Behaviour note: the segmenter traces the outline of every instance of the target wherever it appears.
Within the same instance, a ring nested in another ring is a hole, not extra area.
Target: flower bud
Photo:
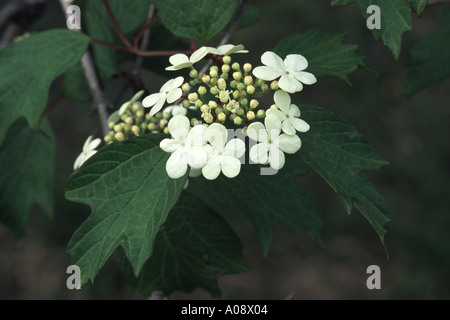
[[[199,124],[199,120],[195,118],[192,118],[191,121],[191,126],[194,127],[194,126]]]
[[[202,78],[202,82],[206,84],[208,84],[210,82],[211,78],[209,75],[204,75]]]
[[[229,74],[227,73],[223,73],[220,75],[220,79],[221,78],[225,80],[228,80],[229,78]]]
[[[207,104],[203,104],[200,108],[200,111],[203,113],[209,112],[210,110],[209,106]]]
[[[184,93],[188,93],[190,91],[191,87],[188,83],[184,83],[181,88]]]
[[[127,117],[125,121],[126,124],[132,125],[134,121],[133,122],[133,118],[129,117]]]
[[[143,110],[139,110],[136,112],[136,116],[139,118],[143,118],[144,116],[144,111]]]
[[[249,63],[245,63],[243,67],[244,71],[244,72],[248,73],[251,72],[252,68],[252,65]]]
[[[228,102],[230,99],[230,92],[227,90],[221,90],[219,94],[219,98],[222,103],[228,103]]]
[[[237,116],[233,119],[234,124],[237,125],[241,125],[242,123],[243,122],[241,117]]]
[[[227,64],[223,64],[221,68],[222,72],[228,74],[230,71],[230,66]]]
[[[239,116],[243,116],[245,114],[245,110],[243,108],[239,107],[240,108],[237,108],[236,114]]]
[[[241,97],[240,92],[236,90],[233,92],[233,98],[237,100],[238,99]]]
[[[271,109],[275,109],[278,110],[279,109],[277,105],[275,104],[274,104],[270,106]]]
[[[224,64],[228,64],[228,66],[231,62],[231,57],[229,56],[224,56],[222,59]]]
[[[246,90],[246,85],[242,83],[238,83],[237,85],[237,89],[240,91]]]
[[[242,79],[242,75],[241,72],[237,71],[233,73],[233,78],[234,80],[239,81]]]
[[[132,111],[136,113],[136,112],[142,108],[142,106],[140,102],[134,102],[131,107]]]
[[[255,99],[252,99],[250,102],[250,109],[254,109],[258,107],[259,106],[259,102]]]
[[[114,130],[116,133],[121,132],[122,132],[123,128],[122,128],[121,124],[118,124],[114,126]]]
[[[251,121],[255,119],[255,113],[252,111],[248,111],[246,115],[247,119]]]
[[[124,134],[121,132],[119,132],[115,134],[115,139],[118,141],[123,141],[125,138]]]
[[[223,108],[219,107],[218,106],[215,110],[216,115],[218,115],[223,112]]]
[[[205,113],[203,116],[204,121],[208,124],[212,123],[214,119],[212,115],[209,113]]]
[[[202,108],[200,107],[204,104],[203,103],[201,100],[197,100],[194,105],[196,108]]]
[[[148,128],[148,126],[149,124],[145,122],[141,124],[141,130],[145,132]]]
[[[256,115],[257,118],[260,119],[266,118],[265,117],[265,111],[263,110],[259,110]]]
[[[268,85],[264,83],[264,84],[261,85],[261,89],[264,93],[265,92],[269,90],[269,86]]]
[[[210,86],[214,86],[217,85],[218,78],[217,77],[215,78],[211,78],[209,85],[210,83]]]
[[[188,96],[188,100],[192,102],[196,102],[198,99],[198,94],[194,92],[194,93],[189,94]]]
[[[256,89],[255,88],[253,85],[249,85],[247,88],[247,93],[250,95],[254,94]]]
[[[218,106],[216,102],[212,100],[210,100],[208,104],[208,105],[210,108],[211,109],[216,109]]]
[[[229,117],[231,121],[235,121],[233,120],[238,116],[234,113],[232,113],[232,115],[231,113]]]
[[[133,125],[131,129],[131,130],[136,136],[139,135],[140,131],[139,127],[137,125]]]
[[[193,69],[192,69],[189,74],[189,75],[191,78],[195,78],[199,75],[198,74],[197,70]]]
[[[169,130],[168,127],[165,127],[163,131],[164,134],[169,134]]]
[[[210,93],[215,96],[219,94],[219,89],[215,86],[210,88]]]
[[[167,126],[168,122],[169,121],[165,119],[161,119],[159,123],[160,127],[163,128]]]
[[[207,89],[203,86],[201,86],[198,88],[198,92],[200,95],[201,96],[205,95],[207,93]]]
[[[226,121],[226,114],[222,112],[223,113],[219,113],[217,116],[217,119],[218,121],[223,123],[224,122]]]
[[[104,141],[109,144],[110,143],[113,141],[111,137],[112,136],[107,135],[106,137],[105,135]]]
[[[248,99],[246,98],[241,98],[239,101],[240,106],[241,105],[246,106],[248,105]]]
[[[163,119],[166,119],[167,120],[171,118],[171,112],[163,112]]]
[[[251,76],[245,76],[244,80],[244,84],[248,86],[253,84],[253,77]]]
[[[108,128],[111,129],[113,129],[115,125],[115,123],[113,122],[109,122],[108,124]]]
[[[155,123],[152,123],[148,124],[148,125],[147,129],[151,131],[155,130],[156,128],[156,124]]]
[[[230,82],[230,87],[235,89],[235,87],[236,89],[238,85],[237,81],[233,80]]]
[[[279,82],[275,80],[271,82],[270,87],[273,91],[274,89],[274,91],[279,89],[278,83]]]
[[[210,70],[209,76],[212,78],[217,78],[218,76],[218,71],[214,69]]]
[[[236,71],[240,71],[240,67],[239,63],[236,62],[232,64],[232,69]]]
[[[218,89],[223,90],[225,90],[227,85],[226,82],[227,81],[221,78],[219,79],[218,80],[217,85]]]
[[[187,109],[188,108],[190,107],[191,103],[190,104],[189,100],[183,100],[182,105],[183,107]]]

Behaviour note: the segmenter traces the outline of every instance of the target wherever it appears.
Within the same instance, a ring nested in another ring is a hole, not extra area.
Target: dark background
[[[443,15],[443,5],[427,8],[421,19],[413,15],[413,30],[404,35],[401,57],[397,62],[387,47],[375,41],[357,6],[330,7],[329,1],[295,0],[274,1],[262,0],[249,2],[263,9],[263,14],[256,25],[239,31],[231,42],[237,44],[242,43],[251,53],[234,58],[259,65],[259,58],[264,51],[273,49],[280,39],[293,33],[315,28],[348,33],[344,43],[358,44],[358,48],[367,58],[368,65],[374,72],[359,69],[350,75],[351,86],[338,79],[324,78],[295,96],[293,103],[318,105],[337,113],[352,123],[375,144],[378,151],[391,164],[375,172],[367,172],[367,176],[387,202],[391,216],[386,239],[389,255],[389,260],[375,232],[367,221],[356,211],[348,216],[335,193],[313,171],[298,181],[315,195],[324,224],[323,236],[326,247],[321,249],[307,234],[277,224],[272,250],[266,259],[262,257],[256,234],[251,224],[231,216],[227,218],[244,244],[244,259],[253,270],[239,275],[218,276],[224,299],[284,299],[292,293],[296,299],[450,299],[450,238],[448,228],[450,224],[450,125],[450,110],[449,79],[409,97],[402,94],[406,79],[406,66],[410,58],[408,52],[415,43],[446,25]],[[71,263],[65,248],[74,231],[89,215],[89,207],[64,200],[64,187],[72,171],[73,162],[79,153],[86,138],[98,125],[96,116],[90,115],[90,105],[65,100],[52,112],[50,119],[57,141],[55,185],[55,213],[52,219],[45,217],[37,207],[32,210],[24,237],[17,239],[4,226],[0,224],[0,299],[136,299],[129,287],[121,279],[113,256],[100,272],[94,285],[88,284],[80,291],[69,291],[66,287],[66,269]],[[66,25],[57,1],[51,0],[43,17],[30,30],[37,31]],[[368,265],[378,265],[381,269],[382,290],[368,290],[366,286]],[[210,299],[206,291],[199,289],[191,293],[171,294],[170,299]],[[147,88],[158,90],[163,79],[151,73],[145,73]],[[107,93],[116,92],[122,83],[116,80],[108,84]],[[60,93],[61,86],[54,84],[49,101]],[[219,34],[210,44],[215,45],[222,39]]]

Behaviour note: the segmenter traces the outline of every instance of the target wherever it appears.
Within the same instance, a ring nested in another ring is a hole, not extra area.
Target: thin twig
[[[244,0],[242,3],[238,13],[235,20],[234,20],[233,24],[225,36],[223,37],[218,46],[220,46],[230,43],[228,42],[232,39],[240,24],[244,15],[246,9],[249,3],[249,0]],[[210,68],[213,62],[213,60],[209,60],[207,64],[200,70],[200,73],[205,72]]]
[[[91,56],[90,56],[89,52],[86,52],[81,59],[82,66],[86,77],[91,95],[93,99],[95,108],[98,113],[101,126],[104,136],[108,135],[109,131],[108,124],[108,117],[109,117],[107,109],[108,109],[109,103],[105,98],[98,79]],[[64,12],[66,19],[69,18],[69,14],[67,13],[67,9],[70,5],[64,0],[59,0]]]
[[[120,27],[111,9],[107,0],[102,0],[104,6],[109,16],[118,35],[124,43],[126,46],[131,48],[133,47],[132,45],[125,36]]]
[[[182,51],[178,50],[166,51],[143,51],[139,49],[133,47],[129,48],[129,47],[122,46],[109,42],[101,40],[95,39],[94,39],[90,41],[93,43],[108,46],[116,49],[119,50],[135,54],[135,55],[145,57],[146,57],[169,56],[178,53],[190,54],[193,52],[190,50]]]

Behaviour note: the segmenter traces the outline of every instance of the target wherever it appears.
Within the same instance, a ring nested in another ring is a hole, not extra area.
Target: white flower
[[[187,109],[185,108],[181,105],[173,105],[166,107],[163,111],[163,113],[169,113],[174,116],[178,115],[185,116],[187,113]]]
[[[166,68],[166,70],[170,71],[174,71],[182,69],[191,67],[197,62],[204,58],[209,52],[210,54],[210,48],[208,47],[201,47],[191,54],[190,58],[187,55],[179,53],[171,56],[168,61],[173,65],[171,66]]]
[[[132,99],[122,104],[122,105],[120,108],[118,113],[120,116],[124,114],[128,108],[132,106],[134,102],[135,102],[143,95],[144,91],[145,90],[142,90],[138,92],[132,97]]]
[[[212,145],[208,149],[208,160],[206,165],[202,169],[202,173],[205,178],[209,180],[213,180],[217,178],[221,171],[227,178],[234,178],[240,173],[241,163],[239,158],[243,156],[245,152],[245,143],[241,140],[236,138],[231,140],[227,143],[228,135],[227,129],[222,124],[214,123],[208,127],[206,133],[208,141]]]
[[[96,148],[100,145],[101,141],[101,139],[97,138],[92,141],[92,136],[89,136],[85,142],[84,144],[82,153],[78,156],[74,164],[74,170],[76,170],[82,166],[82,164],[95,154],[98,151],[94,149]]]
[[[286,92],[293,93],[301,91],[303,87],[302,83],[310,85],[316,83],[316,78],[312,73],[302,71],[308,67],[308,62],[302,55],[296,54],[291,54],[287,55],[284,61],[276,54],[270,51],[267,51],[262,55],[261,60],[265,66],[256,67],[253,71],[254,76],[263,80],[271,81],[279,77],[281,77],[278,83],[279,87]]]
[[[165,83],[161,88],[159,93],[152,94],[148,96],[144,99],[142,103],[145,108],[153,107],[150,112],[150,116],[154,115],[159,111],[160,111],[167,99],[167,103],[173,103],[182,96],[182,89],[179,87],[184,83],[184,78],[181,76],[170,80]]]
[[[276,104],[281,110],[271,108],[266,111],[266,115],[276,115],[281,122],[282,126],[281,128],[283,132],[289,135],[293,135],[296,134],[296,131],[303,132],[307,132],[310,128],[309,124],[303,120],[298,118],[301,113],[299,109],[295,104],[291,104],[291,99],[288,93],[281,90],[277,90],[274,95],[274,100]]]
[[[172,153],[166,164],[166,170],[169,176],[173,179],[179,178],[185,175],[189,166],[194,169],[198,169],[203,168],[207,161],[207,155],[205,150],[205,146],[207,142],[205,132],[207,128],[201,125],[195,126],[190,130],[190,120],[186,116],[176,115],[168,123],[169,132],[171,133],[172,139],[165,139],[161,141],[160,146],[162,150]]]
[[[247,130],[247,134],[251,140],[259,142],[250,149],[250,158],[253,162],[263,164],[268,161],[270,165],[273,169],[278,170],[284,166],[285,160],[284,153],[292,154],[298,151],[301,146],[301,139],[296,135],[280,134],[281,130],[281,122],[275,115],[268,115],[265,119],[265,126],[260,122],[251,123]]]
[[[210,47],[209,49],[212,54],[225,56],[228,55],[235,53],[248,53],[248,50],[244,50],[243,51],[244,47],[243,45],[239,45],[235,46],[231,44],[226,44],[216,48],[214,48]]]

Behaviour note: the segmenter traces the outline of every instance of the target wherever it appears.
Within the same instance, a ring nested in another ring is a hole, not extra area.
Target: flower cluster
[[[160,145],[161,149],[172,154],[166,164],[166,169],[169,176],[174,179],[184,176],[190,168],[190,175],[202,175],[208,179],[215,179],[222,173],[231,179],[239,174],[241,166],[241,160],[246,151],[245,138],[233,138],[227,131],[231,129],[239,129],[250,142],[249,156],[252,163],[267,164],[278,171],[285,163],[285,153],[294,154],[301,148],[301,141],[296,132],[307,132],[310,126],[300,118],[301,113],[299,107],[291,103],[290,94],[301,91],[304,84],[309,85],[316,82],[315,76],[305,70],[308,65],[307,59],[298,54],[290,54],[283,60],[273,52],[265,52],[260,59],[263,65],[255,68],[249,63],[241,64],[232,60],[230,54],[247,53],[242,45],[235,46],[228,44],[217,48],[201,47],[190,55],[176,54],[170,57],[167,71],[178,72],[188,69],[188,78],[178,76],[166,82],[157,93],[150,94],[140,102],[143,92],[137,93],[131,100],[126,102],[109,119],[110,134],[104,140],[109,143],[148,133],[161,133],[170,134],[171,138],[164,139]],[[210,59],[216,63],[205,72],[197,70],[194,66],[203,59]],[[268,94],[273,96],[274,104],[265,106],[260,98]],[[170,105],[163,109],[165,103]]]

